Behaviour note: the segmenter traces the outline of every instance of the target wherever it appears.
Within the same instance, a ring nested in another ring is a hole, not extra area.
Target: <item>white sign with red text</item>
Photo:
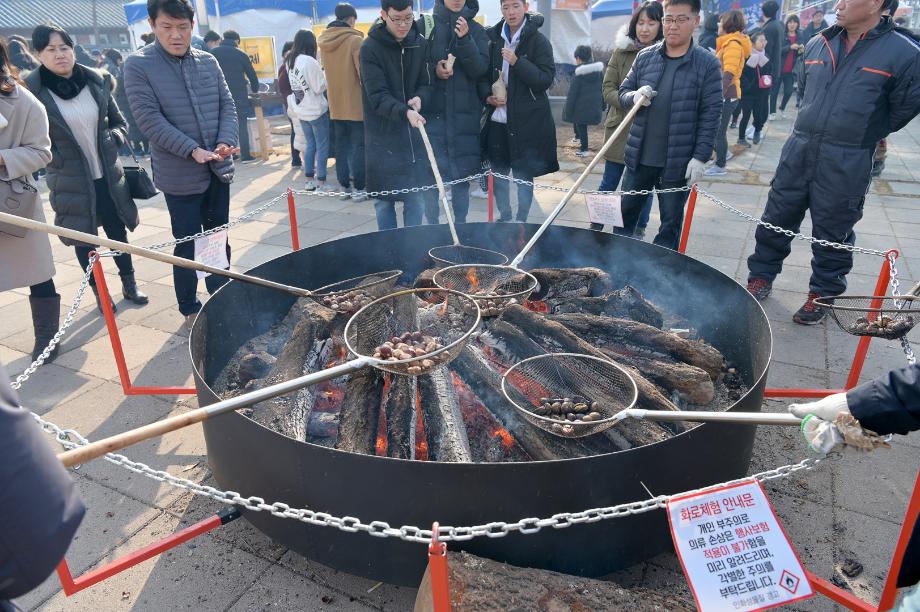
[[[624,227],[621,208],[621,201],[619,195],[594,194],[585,194],[585,200],[589,218],[592,223],[598,223],[604,225],[611,225],[615,227]]]
[[[751,481],[674,499],[668,502],[667,510],[674,544],[698,608],[703,612],[718,611],[750,611],[766,609],[811,597],[813,593],[804,570],[759,482]]]
[[[227,255],[227,244],[228,234],[226,229],[216,233],[201,237],[195,239],[195,261],[216,268],[225,269],[229,269],[229,261]],[[200,271],[196,271],[199,279],[207,277],[211,273]]]

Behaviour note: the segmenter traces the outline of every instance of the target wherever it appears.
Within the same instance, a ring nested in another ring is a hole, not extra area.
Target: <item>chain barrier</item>
[[[890,272],[890,279],[891,293],[894,298],[895,307],[899,310],[903,309],[905,301],[901,299],[900,282],[898,278],[898,271],[896,265],[896,256],[893,251],[887,254]],[[900,338],[900,342],[908,364],[913,366],[916,362],[916,358],[906,334]]]

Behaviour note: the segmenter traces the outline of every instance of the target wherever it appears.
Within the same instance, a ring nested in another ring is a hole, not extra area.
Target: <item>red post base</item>
[[[432,540],[429,546],[429,569],[432,594],[432,599],[434,612],[451,612],[451,606],[449,592],[447,557],[447,548],[445,543],[438,541],[438,531],[439,525],[436,521],[432,527]]]
[[[685,253],[690,233],[698,195],[697,184],[692,185],[687,205],[683,226],[679,243],[678,252],[682,254]]]
[[[124,353],[110,297],[101,263],[101,258],[97,258],[94,264],[93,273],[103,313],[123,391],[126,396],[147,395],[166,395],[193,394],[197,392],[195,388],[179,387],[165,387],[137,386],[133,385],[125,359]]]
[[[66,560],[62,560],[56,570],[65,595],[70,596],[175,547],[215,528],[234,520],[240,516],[239,511],[235,508],[231,507],[220,512],[189,527],[94,570],[88,572],[74,579],[67,564]]]
[[[299,235],[294,195],[292,188],[289,187],[287,192],[288,196],[288,204],[290,228],[292,245],[292,249],[296,251],[300,250]]]

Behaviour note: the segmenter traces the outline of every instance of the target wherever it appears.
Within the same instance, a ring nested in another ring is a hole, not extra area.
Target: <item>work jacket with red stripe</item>
[[[881,139],[905,126],[920,112],[920,44],[905,30],[895,27],[889,17],[883,17],[879,24],[860,39],[847,54],[845,29],[837,26],[826,29],[809,41],[804,54],[805,82],[804,97],[794,130],[800,135],[832,144],[862,148],[874,148]]]

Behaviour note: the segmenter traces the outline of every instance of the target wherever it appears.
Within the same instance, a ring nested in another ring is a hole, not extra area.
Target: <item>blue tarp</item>
[[[128,24],[132,24],[147,19],[147,4],[146,0],[135,0],[124,5],[124,9]]]
[[[633,8],[633,0],[598,0],[591,8],[591,19],[594,20],[607,17],[622,16],[628,16],[632,14]]]

